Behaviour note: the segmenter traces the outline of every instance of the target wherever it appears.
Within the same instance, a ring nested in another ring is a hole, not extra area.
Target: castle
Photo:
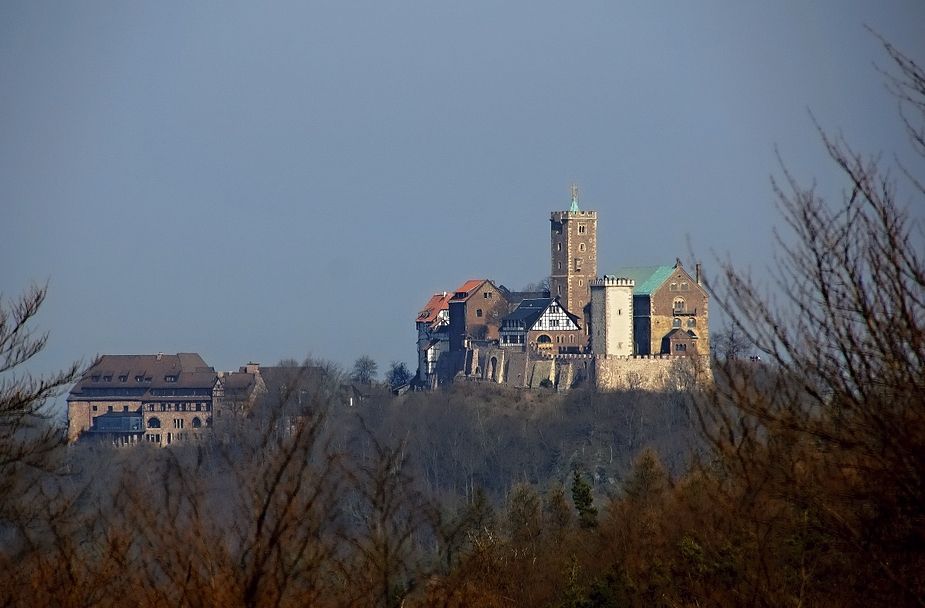
[[[701,266],[696,263],[693,277],[683,267],[679,258],[674,265],[615,268],[612,273],[598,275],[598,212],[580,210],[577,186],[572,187],[570,209],[550,212],[551,266],[547,290],[517,293],[488,279],[467,280],[454,291],[435,293],[416,317],[418,365],[417,386],[431,389],[463,378],[494,382],[525,388],[544,386],[565,389],[587,382],[601,390],[630,389],[661,390],[692,382],[710,381],[708,295],[701,283]]]

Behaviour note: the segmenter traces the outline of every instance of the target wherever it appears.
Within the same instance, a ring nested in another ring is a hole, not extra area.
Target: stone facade
[[[552,212],[550,216],[551,232],[550,236],[551,256],[550,289],[551,296],[561,298],[565,308],[578,316],[587,335],[590,316],[588,308],[591,282],[597,277],[597,213],[593,211],[579,211],[577,205],[577,194],[573,193],[573,201],[572,210]]]
[[[67,399],[68,417],[67,440],[73,442],[84,437],[97,437],[119,445],[145,442],[161,446],[198,439],[212,430],[213,418],[222,402],[226,377],[222,377],[196,353],[179,353],[175,355],[102,355],[85,373],[72,389]],[[106,414],[138,414],[144,422],[141,429],[119,433],[97,428],[95,419]],[[235,378],[233,382],[236,397],[253,390],[255,374],[248,374],[243,370],[239,373],[251,379]]]
[[[693,333],[696,337],[696,353],[709,354],[709,327],[708,294],[695,278],[690,276],[678,261],[673,272],[652,294],[650,301],[650,312],[649,353],[658,354],[669,354],[664,338],[674,329],[682,329]]]
[[[497,340],[502,318],[510,312],[510,304],[504,291],[498,289],[492,281],[483,279],[468,281],[455,292],[449,302],[449,351],[464,350],[467,339],[486,340]]]
[[[610,356],[590,354],[552,355],[537,351],[520,352],[489,346],[472,349],[471,364],[459,375],[464,379],[499,383],[515,388],[529,389],[547,387],[565,391],[578,386],[590,386],[600,391],[619,391],[636,390],[659,391],[683,389],[711,384],[713,380],[708,357],[678,357],[667,355],[639,356]]]

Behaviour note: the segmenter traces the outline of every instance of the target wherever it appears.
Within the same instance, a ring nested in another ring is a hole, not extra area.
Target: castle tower
[[[591,349],[594,354],[629,356],[633,355],[633,292],[635,280],[605,276],[591,281]]]
[[[568,211],[555,211],[551,213],[551,258],[550,289],[552,297],[559,297],[568,311],[578,316],[582,320],[586,332],[591,313],[587,309],[590,299],[590,287],[597,274],[597,259],[596,244],[597,216],[595,211],[583,211],[579,209],[578,188],[574,184],[571,190],[571,205]]]

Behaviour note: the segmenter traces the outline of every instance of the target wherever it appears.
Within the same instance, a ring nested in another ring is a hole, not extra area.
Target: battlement
[[[636,282],[632,279],[605,275],[605,276],[595,279],[590,282],[590,287],[608,287],[612,286],[623,287],[634,287]]]
[[[554,211],[550,213],[552,220],[561,222],[570,219],[597,219],[597,211]]]

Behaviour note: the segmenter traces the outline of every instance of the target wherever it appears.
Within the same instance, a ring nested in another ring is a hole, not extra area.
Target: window
[[[579,247],[578,248],[580,252],[584,252],[586,250],[586,246],[585,243],[579,243]]]
[[[124,383],[127,382],[128,378],[128,376],[126,375],[120,375],[119,377],[119,381]]]
[[[690,328],[696,328],[696,319],[694,318],[690,318],[687,323],[687,327]]]
[[[93,405],[92,407],[92,411],[98,411],[98,407],[97,405]]]
[[[680,285],[680,290],[683,291],[689,291],[689,284],[686,282],[681,282]]]
[[[575,270],[577,271],[581,271],[583,259],[581,258],[575,258],[574,260]]]
[[[586,226],[584,224],[580,223],[578,226],[578,233],[581,234],[585,234],[586,230]]]
[[[136,375],[133,379],[137,382],[143,382],[144,380],[144,376],[142,375]]]
[[[551,319],[549,322],[550,326],[556,327],[559,326],[559,320],[557,319]]]
[[[192,424],[193,428],[201,428],[202,424],[202,420],[198,417],[194,417],[192,421]]]
[[[105,382],[111,382],[112,380],[112,375],[106,375],[101,379]]]
[[[574,344],[574,335],[572,334],[570,335],[569,336],[569,342],[570,344]]]
[[[476,312],[476,316],[480,318],[483,317],[483,310],[481,309],[477,309]]]
[[[561,251],[562,247],[561,243],[557,242],[556,245],[556,251]]]
[[[161,428],[161,421],[156,417],[152,417],[148,420],[147,424],[147,428]]]
[[[678,286],[677,283],[670,283],[669,287],[669,291],[676,291],[678,290]]]
[[[108,406],[108,412],[113,412],[113,406],[109,405],[111,406]]]
[[[681,326],[681,319],[677,318],[674,318],[673,321],[672,327],[675,328],[680,328]]]
[[[557,295],[561,295],[561,285],[557,285]]]
[[[165,379],[166,382],[171,382],[169,383],[177,382],[177,376],[175,375],[166,375],[164,379]]]
[[[687,345],[683,343],[677,343],[676,345],[675,343],[675,348],[676,352],[686,352],[686,347]]]
[[[123,412],[127,412],[129,409],[127,405],[124,405],[122,409]]]
[[[558,263],[557,261],[557,270],[561,270],[562,266],[562,264],[560,260]]]
[[[184,420],[179,418],[175,418],[173,422],[174,422],[174,428],[179,429],[183,429],[184,425]]]
[[[684,312],[685,308],[685,301],[681,298],[675,298],[673,302],[673,308],[674,312]]]
[[[93,375],[91,376],[91,380],[94,382],[98,382],[100,379],[100,375],[96,374],[98,375]]]
[[[484,292],[483,294],[483,298],[486,299],[491,299],[493,296],[493,292],[489,292],[491,291],[487,292]]]

